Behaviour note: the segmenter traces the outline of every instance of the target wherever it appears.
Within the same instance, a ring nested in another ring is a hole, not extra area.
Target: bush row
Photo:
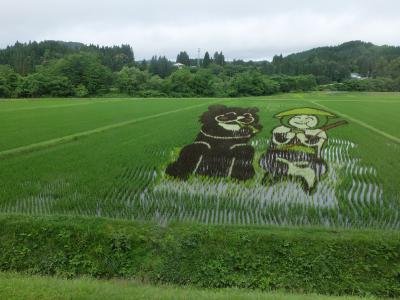
[[[396,79],[386,78],[368,78],[360,80],[347,80],[343,82],[339,83],[335,83],[324,85],[319,86],[319,90],[342,91],[350,91],[373,92],[393,92],[400,91],[400,77]]]
[[[95,57],[88,55],[71,55],[40,68],[34,73],[23,76],[18,74],[8,66],[0,65],[0,98],[40,97],[44,96],[61,97],[80,97],[115,94],[124,96],[149,97],[226,97],[271,95],[282,92],[316,90],[317,84],[314,75],[287,76],[283,75],[273,76],[267,76],[252,68],[243,72],[228,73],[221,66],[211,66],[207,68],[189,68],[177,69],[167,76],[161,77],[134,66],[124,66],[119,72],[112,72],[100,63]]]
[[[282,289],[290,291],[313,292],[325,294],[372,294],[380,296],[400,296],[400,232],[332,230],[313,228],[240,227],[236,226],[210,226],[194,224],[173,224],[163,227],[153,224],[111,220],[98,218],[58,217],[28,217],[7,215],[0,217],[0,270],[68,277],[87,275],[99,278],[119,277],[124,278],[134,277],[155,282],[196,285],[202,287],[233,287],[268,290]]]

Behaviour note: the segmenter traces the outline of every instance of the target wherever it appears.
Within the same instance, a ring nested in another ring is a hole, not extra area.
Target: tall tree
[[[168,76],[172,73],[172,64],[165,56],[161,57],[153,56],[149,64],[149,71],[151,74],[161,76],[159,77],[164,78]]]
[[[177,56],[176,62],[179,63],[183,64],[187,66],[190,66],[190,59],[188,53],[185,51],[181,51]]]
[[[75,87],[81,84],[86,87],[90,95],[100,94],[107,91],[111,84],[112,77],[111,72],[106,66],[102,65],[97,56],[92,54],[83,53],[81,54],[71,54],[55,62],[51,67],[50,74],[58,76],[66,76],[72,84]]]
[[[216,63],[218,65],[223,66],[225,63],[225,58],[222,52],[222,51],[220,52],[215,52],[214,55],[214,63]]]
[[[204,68],[205,66],[206,68],[210,65],[211,61],[210,56],[208,52],[209,51],[207,51],[204,56],[202,64]]]

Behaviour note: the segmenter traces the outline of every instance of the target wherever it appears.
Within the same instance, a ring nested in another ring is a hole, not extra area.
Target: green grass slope
[[[400,233],[392,231],[331,230],[314,228],[283,228],[259,226],[211,226],[182,223],[161,227],[154,224],[96,218],[58,217],[28,217],[11,215],[0,217],[0,271],[61,276],[71,278],[82,276],[101,278],[136,278],[155,283],[165,283],[196,286],[206,288],[221,288],[232,287],[252,289],[275,290],[333,295],[372,295],[392,297],[400,297]]]
[[[60,300],[67,299],[90,299],[101,300],[116,299],[127,300],[131,299],[140,300],[150,299],[157,300],[177,300],[181,299],[212,300],[235,299],[252,300],[260,299],[269,300],[347,300],[376,299],[372,297],[364,298],[346,296],[338,297],[313,294],[306,295],[298,294],[292,294],[280,292],[266,292],[248,291],[233,289],[198,289],[187,287],[165,286],[153,286],[130,280],[123,281],[119,280],[112,280],[108,281],[85,278],[81,279],[69,280],[47,277],[20,275],[12,273],[0,273],[0,298],[11,300],[45,300],[56,299]]]

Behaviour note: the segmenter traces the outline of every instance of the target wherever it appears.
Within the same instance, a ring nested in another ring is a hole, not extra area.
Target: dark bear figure
[[[185,180],[192,174],[215,177],[230,177],[239,180],[246,180],[252,178],[255,173],[252,163],[254,155],[254,148],[246,143],[263,127],[258,123],[259,119],[257,114],[258,108],[227,107],[224,105],[213,105],[200,117],[200,121],[203,125],[201,130],[194,142],[184,147],[180,152],[178,159],[167,167],[166,174],[179,179]]]

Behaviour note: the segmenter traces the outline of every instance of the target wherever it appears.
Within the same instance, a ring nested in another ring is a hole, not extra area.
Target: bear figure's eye
[[[229,121],[236,120],[237,116],[238,115],[234,112],[229,112],[227,113],[226,113],[222,115],[217,116],[216,115],[215,120],[219,122],[224,122]]]
[[[243,115],[238,118],[239,119],[241,123],[246,124],[250,124],[254,122],[254,118],[252,114],[250,113],[244,113]]]
[[[234,112],[227,112],[229,113],[225,113],[224,116],[231,118],[236,117],[237,114]]]

